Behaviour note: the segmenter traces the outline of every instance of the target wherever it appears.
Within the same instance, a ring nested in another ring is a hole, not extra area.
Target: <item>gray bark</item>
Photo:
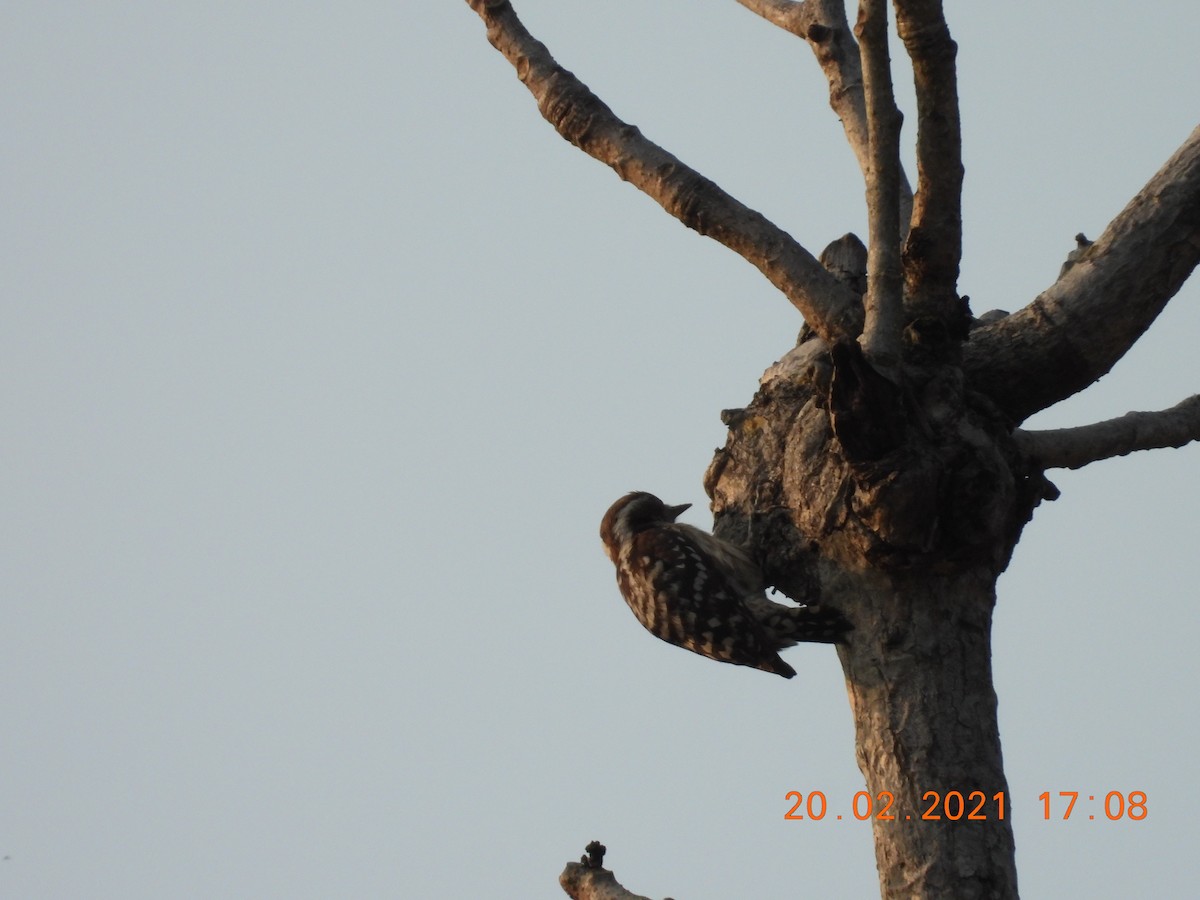
[[[1200,131],[1198,127],[1068,271],[1024,308],[973,332],[964,350],[964,370],[973,387],[989,396],[1016,423],[1086,388],[1111,370],[1159,315],[1200,261]]]
[[[1092,462],[1137,451],[1170,447],[1176,448],[1200,439],[1200,395],[1193,395],[1170,409],[1150,412],[1131,412],[1117,418],[1085,426],[1038,431],[1018,430],[1015,434],[1018,444],[1024,453],[1044,468],[1080,468]]]
[[[958,51],[943,16],[941,0],[895,0],[897,30],[912,61],[917,100],[917,188],[911,224],[904,252],[906,298],[913,318],[933,318],[948,322],[955,316],[958,299],[956,287],[962,248],[961,199],[963,172],[955,58]]]
[[[905,370],[905,396],[888,380],[863,377],[838,387],[863,362],[811,339],[769,371],[751,405],[733,417],[727,444],[716,456],[706,478],[720,537],[746,546],[763,564],[771,583],[796,600],[834,605],[852,621],[855,631],[839,651],[855,721],[858,761],[873,797],[891,794],[897,820],[873,822],[882,897],[1008,898],[1017,896],[1013,842],[991,677],[990,632],[995,583],[1036,503],[1053,490],[1022,454],[995,408],[975,401],[952,372]],[[929,791],[984,799],[980,821],[925,821]]]
[[[891,821],[873,819],[877,866],[884,898],[1004,898],[1017,896],[1008,789],[1001,759],[996,700],[991,677],[990,639],[995,579],[986,567],[937,577],[889,577],[840,571],[824,576],[825,596],[839,596],[841,608],[855,608],[859,632],[851,643],[839,649],[856,724],[856,752],[877,812],[883,806],[878,797],[894,798]]]
[[[847,20],[844,0],[737,0],[740,4],[770,22],[808,42],[828,82],[830,106],[842,124],[849,145],[866,180],[870,167],[870,145],[863,72],[860,55]],[[898,170],[899,190],[899,227],[901,240],[907,236],[913,207],[913,193],[902,166]]]
[[[869,227],[868,277],[864,306],[864,329],[859,341],[868,359],[880,370],[890,371],[900,364],[904,306],[900,245],[900,144],[901,114],[895,103],[891,78],[891,62],[888,49],[886,0],[863,0],[855,33],[860,43],[869,135],[869,163],[866,173],[866,197]]]
[[[565,893],[575,900],[650,900],[650,898],[630,892],[619,883],[611,871],[603,868],[589,866],[583,863],[572,862],[567,864],[559,878],[559,882]]]

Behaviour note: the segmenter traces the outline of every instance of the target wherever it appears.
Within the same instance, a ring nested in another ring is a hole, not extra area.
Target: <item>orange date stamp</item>
[[[1005,819],[1007,811],[1005,792],[1001,791],[988,796],[984,791],[941,791],[929,790],[922,795],[923,808],[911,811],[897,809],[893,792],[881,791],[874,794],[864,790],[855,793],[845,814],[831,811],[825,793],[821,791],[788,791],[784,799],[791,804],[783,818],[789,821],[819,821],[828,818],[840,821],[847,818],[859,821],[999,821]],[[1090,805],[1102,800],[1103,818],[1113,822],[1119,820],[1142,821],[1148,817],[1147,796],[1144,791],[1136,790],[1127,792],[1109,791],[1101,797],[1096,794],[1081,795],[1079,791],[1059,791],[1055,799],[1048,790],[1039,795],[1043,820],[1050,821],[1053,806],[1055,812],[1061,812],[1061,821],[1070,819],[1082,795]],[[1097,807],[1080,804],[1088,820],[1096,820],[1099,812]],[[1078,813],[1076,818],[1082,818],[1084,813]]]
[[[985,792],[977,790],[964,793],[957,790],[942,792],[929,790],[921,798],[926,805],[923,809],[912,811],[897,810],[892,792],[880,791],[875,794],[865,791],[855,792],[850,805],[849,816],[858,821],[874,820],[879,821],[978,821],[1001,820],[1005,818],[1006,808],[1004,792],[997,792],[989,797]],[[784,798],[793,804],[784,815],[784,820],[822,820],[830,814],[826,795],[820,791],[805,793],[790,790]],[[841,820],[846,817],[840,813],[832,813],[832,819]]]

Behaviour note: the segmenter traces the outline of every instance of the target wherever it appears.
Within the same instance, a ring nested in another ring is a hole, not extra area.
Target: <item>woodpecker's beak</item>
[[[689,509],[692,504],[688,503],[676,506],[667,506],[666,510],[669,520],[673,522],[677,519],[680,514]]]

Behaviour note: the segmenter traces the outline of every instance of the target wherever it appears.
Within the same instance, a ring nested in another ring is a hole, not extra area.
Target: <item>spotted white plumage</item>
[[[777,652],[800,641],[837,642],[849,628],[847,621],[835,611],[815,606],[791,607],[767,598],[760,569],[742,550],[699,529],[674,521],[690,505],[668,506],[649,492],[632,492],[614,503],[601,522],[601,537],[607,554],[616,567],[618,585],[631,610],[648,631],[665,641],[719,661],[749,666],[790,678],[795,672]]]

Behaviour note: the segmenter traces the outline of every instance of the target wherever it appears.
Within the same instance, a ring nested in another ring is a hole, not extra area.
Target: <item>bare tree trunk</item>
[[[825,581],[860,612],[853,642],[839,649],[856,726],[857,757],[871,797],[877,866],[884,898],[1008,898],[1018,896],[1008,792],[1003,770],[991,672],[990,641],[995,576],[983,569],[947,577],[926,574],[890,579],[867,573],[844,573]]]
[[[767,372],[757,395],[747,409],[725,411],[730,436],[706,476],[720,536],[753,549],[775,586],[797,601],[829,603],[849,617],[855,629],[840,653],[856,725],[858,761],[868,786],[883,898],[1016,898],[1017,894],[1010,804],[1003,771],[990,662],[990,636],[995,583],[1036,503],[1053,489],[1019,451],[1002,416],[983,398],[965,389],[954,367],[906,368],[902,388],[872,371],[854,345],[829,348],[815,338],[805,341]]]

